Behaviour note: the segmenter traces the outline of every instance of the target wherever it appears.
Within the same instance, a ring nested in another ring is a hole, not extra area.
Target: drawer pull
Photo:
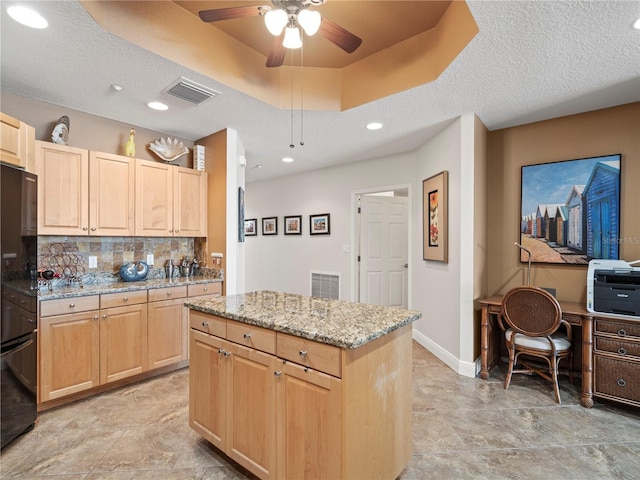
[[[173,293],[170,291],[168,291],[167,294],[169,296]]]
[[[223,349],[220,349],[219,348],[218,353],[224,355],[222,356],[226,357],[230,356],[230,352],[227,352],[227,351]]]
[[[278,370],[277,369],[274,373],[275,378],[276,377],[280,377],[282,373],[282,371]]]
[[[627,336],[627,332],[623,329],[619,329],[618,332],[617,332],[619,336],[625,337]]]
[[[624,379],[621,378],[617,380],[617,384],[621,387],[625,387],[626,385],[626,383]]]
[[[302,350],[299,352],[299,356],[303,358],[307,357],[308,353],[306,350]]]
[[[208,291],[208,288],[207,287],[203,287],[203,291]]]
[[[626,349],[622,347],[620,347],[617,352],[618,352],[618,354],[622,355],[626,355],[627,353]]]
[[[128,301],[128,297],[124,296],[126,297],[123,297],[123,301],[126,302]]]
[[[248,340],[249,339],[251,338],[251,333],[245,333],[244,332],[243,337]]]
[[[203,327],[208,327],[209,323],[205,321],[203,321],[202,324]]]
[[[69,304],[69,308],[75,308],[76,305],[74,303],[70,303],[72,304]]]

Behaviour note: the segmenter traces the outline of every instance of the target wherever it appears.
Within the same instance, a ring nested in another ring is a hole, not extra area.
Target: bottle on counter
[[[174,268],[173,259],[168,259],[165,265],[165,274],[166,278],[172,278],[174,275]]]
[[[190,266],[190,276],[195,276],[199,267],[199,264],[196,258],[194,258],[191,263]]]

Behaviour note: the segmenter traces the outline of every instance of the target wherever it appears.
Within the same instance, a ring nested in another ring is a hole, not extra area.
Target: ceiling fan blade
[[[275,37],[266,63],[266,67],[278,67],[282,65],[284,61],[286,50],[283,45],[284,35],[284,30],[279,36]]]
[[[362,43],[362,39],[335,23],[323,17],[318,32],[324,37],[348,53],[354,52]]]
[[[199,17],[205,22],[213,22],[238,18],[254,16],[260,15],[262,6],[247,6],[243,7],[232,7],[199,11]]]

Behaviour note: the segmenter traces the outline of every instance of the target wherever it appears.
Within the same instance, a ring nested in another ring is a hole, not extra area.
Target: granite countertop
[[[189,300],[184,304],[194,310],[227,318],[324,343],[350,349],[354,349],[422,317],[421,312],[375,305],[347,302],[272,291],[259,291],[222,297]]]
[[[49,291],[46,285],[40,285],[40,289],[36,289],[36,282],[22,281],[5,282],[2,286],[23,294],[36,297],[40,300],[48,300],[122,292],[132,291],[146,289],[155,289],[174,286],[178,286],[216,282],[222,282],[224,278],[217,278],[194,276],[196,277],[176,277],[171,279],[159,278],[131,282],[117,281],[102,283],[89,283],[81,285],[76,283],[69,286],[55,286]]]

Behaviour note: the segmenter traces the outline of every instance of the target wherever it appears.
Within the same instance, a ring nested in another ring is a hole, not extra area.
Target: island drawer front
[[[221,295],[221,282],[214,282],[216,283],[198,284],[188,285],[188,297],[191,297],[207,295]]]
[[[107,308],[131,305],[136,304],[147,303],[147,289],[132,291],[124,292],[120,292],[100,295],[100,308]]]
[[[640,363],[609,358],[596,355],[595,358],[594,373],[595,379],[594,386],[595,394],[600,393],[638,402],[640,401]]]
[[[189,310],[189,319],[190,327],[193,329],[222,338],[226,338],[227,326],[227,321],[223,318],[203,313],[193,310]]]
[[[276,333],[270,330],[240,322],[227,321],[227,339],[235,343],[275,355],[276,351]]]
[[[622,338],[627,337],[635,337],[640,338],[640,322],[634,323],[627,323],[614,321],[596,320],[594,329],[595,333],[608,333]]]
[[[37,301],[35,297],[31,297],[18,292],[9,291],[5,290],[3,294],[5,299],[15,304],[28,311],[35,311],[35,305],[36,301]]]
[[[313,369],[326,373],[335,377],[341,378],[341,358],[342,349],[338,347],[309,340],[299,337],[278,332],[277,335],[277,355],[282,358]]]
[[[640,343],[624,341],[613,338],[595,336],[595,351],[609,352],[618,355],[622,357],[627,356],[631,356],[640,357]]]
[[[40,313],[41,317],[58,315],[81,312],[99,309],[100,300],[99,295],[93,295],[91,296],[84,296],[67,298],[52,300],[43,300],[40,304]]]
[[[187,286],[181,286],[167,287],[155,289],[149,289],[148,294],[148,301],[151,302],[159,301],[177,298],[183,298],[187,296]]]

